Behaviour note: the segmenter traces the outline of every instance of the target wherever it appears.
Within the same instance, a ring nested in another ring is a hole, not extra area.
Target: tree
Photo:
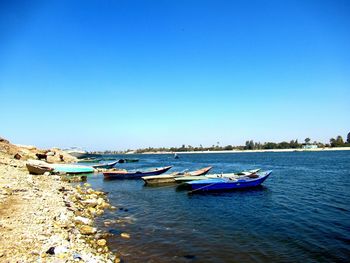
[[[332,138],[330,140],[331,147],[340,147],[344,146],[344,142],[342,137],[341,136],[337,136],[337,138],[336,139]]]
[[[337,136],[336,142],[338,147],[341,146],[345,145],[344,144],[343,138],[341,136]]]
[[[347,143],[350,143],[350,131],[347,136]]]
[[[336,147],[336,141],[333,137],[332,139],[331,137],[330,142],[331,147]]]
[[[305,141],[306,144],[310,144],[308,143],[312,140],[310,138],[306,138]]]

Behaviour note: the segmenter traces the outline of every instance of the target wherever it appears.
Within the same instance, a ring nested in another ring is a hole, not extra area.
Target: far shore
[[[254,153],[275,152],[312,152],[333,151],[346,151],[350,150],[350,147],[335,147],[331,148],[325,148],[307,149],[303,149],[299,148],[295,149],[271,149],[251,150],[231,150],[211,151],[196,151],[176,152],[145,152],[141,154],[192,154],[201,153],[199,154],[218,153]]]

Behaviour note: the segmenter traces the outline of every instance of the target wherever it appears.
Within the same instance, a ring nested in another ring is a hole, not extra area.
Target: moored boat
[[[156,168],[151,170],[139,171],[140,170],[134,171],[119,170],[115,171],[108,171],[103,173],[105,179],[139,179],[144,176],[155,175],[159,175],[164,173],[170,169],[171,169],[172,166],[166,166],[168,167]]]
[[[83,157],[88,155],[88,152],[78,147],[72,147],[68,149],[63,150],[67,153],[75,157],[79,158],[83,158]]]
[[[28,171],[34,173],[38,174],[42,174],[47,171],[49,171],[55,173],[77,174],[88,173],[92,173],[95,171],[92,167],[80,165],[68,164],[58,164],[48,163],[43,161],[37,160],[29,160],[26,164]]]
[[[41,164],[26,163],[26,166],[30,174],[41,175],[45,173],[46,172],[51,172],[55,169],[54,168]]]
[[[54,172],[64,173],[69,174],[76,174],[93,173],[94,171],[95,170],[91,167],[81,165],[77,165],[59,164],[55,164],[54,167]]]
[[[236,178],[240,176],[246,175],[246,176],[255,174],[261,170],[259,169],[255,169],[251,170],[243,171],[236,173],[229,173],[213,174],[197,176],[190,176],[174,178],[177,183],[182,183],[197,180],[202,180],[220,178]]]
[[[120,159],[119,158],[118,163],[128,163],[137,162],[140,160],[138,159]]]
[[[105,163],[93,165],[92,167],[96,169],[110,169],[114,167],[118,162],[119,161],[114,161],[116,162]]]
[[[183,177],[186,176],[191,177],[203,175],[209,172],[209,170],[213,167],[206,167],[195,171],[189,172],[177,172],[170,174],[166,175],[146,176],[142,177],[146,185],[153,185],[171,183],[176,183],[175,178]]]
[[[189,193],[201,192],[210,191],[228,191],[238,189],[251,188],[259,186],[268,178],[272,171],[267,171],[265,172],[261,172],[254,174],[241,176],[237,178],[212,178],[204,180],[198,180],[194,181],[186,182],[181,187],[187,187],[190,191]]]

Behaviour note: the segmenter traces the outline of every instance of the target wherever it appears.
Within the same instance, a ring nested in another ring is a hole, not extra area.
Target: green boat
[[[93,173],[94,171],[95,170],[91,167],[80,165],[66,165],[60,164],[56,165],[55,163],[54,168],[54,172],[57,172],[71,174],[78,174],[89,173]]]

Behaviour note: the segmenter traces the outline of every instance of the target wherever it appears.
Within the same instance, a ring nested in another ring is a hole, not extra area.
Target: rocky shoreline
[[[117,262],[122,261],[110,252],[106,240],[109,234],[103,233],[94,227],[94,218],[104,213],[104,209],[116,209],[108,203],[107,195],[100,191],[93,190],[88,184],[74,186],[57,175],[30,175],[26,169],[24,160],[15,160],[12,153],[5,152],[3,146],[0,150],[0,262]]]

